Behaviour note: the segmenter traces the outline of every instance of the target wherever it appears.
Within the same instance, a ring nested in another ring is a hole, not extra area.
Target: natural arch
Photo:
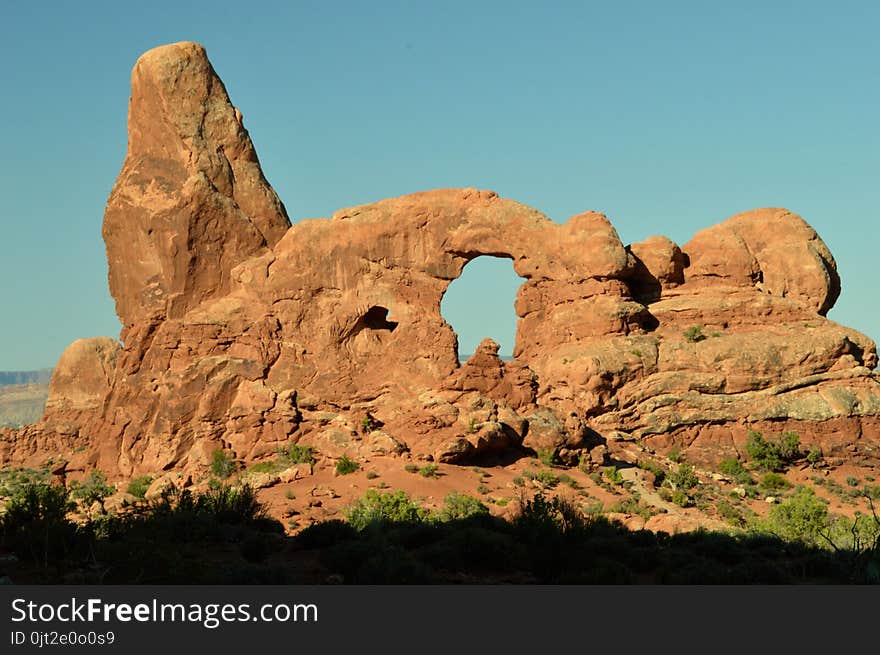
[[[517,326],[517,317],[514,305],[518,289],[525,280],[516,274],[510,259],[497,256],[480,256],[470,261],[465,267],[461,275],[450,284],[441,301],[441,313],[444,319],[453,329],[457,337],[458,357],[463,360],[470,356],[484,338],[490,337],[500,345],[499,353],[502,358],[512,357],[514,351]]]

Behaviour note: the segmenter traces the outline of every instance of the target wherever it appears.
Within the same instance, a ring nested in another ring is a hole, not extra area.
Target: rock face
[[[103,229],[110,269],[110,286],[123,327],[120,339],[76,341],[61,358],[43,421],[0,440],[0,456],[18,460],[45,450],[88,446],[79,464],[127,475],[205,468],[218,447],[248,461],[292,442],[309,444],[332,457],[408,451],[420,458],[456,462],[517,449],[553,450],[569,461],[589,450],[586,460],[600,464],[608,446],[632,439],[659,450],[678,444],[702,459],[714,459],[740,449],[749,429],[798,429],[804,442],[874,460],[880,456],[880,391],[875,344],[865,336],[823,318],[841,290],[834,259],[812,227],[785,209],[761,209],[737,215],[699,233],[683,248],[662,236],[625,247],[605,215],[586,211],[559,225],[532,208],[477,189],[447,189],[424,192],[338,211],[331,218],[301,221],[291,228],[284,207],[264,178],[248,134],[200,45],[181,43],[152,50],[138,60],[132,78],[128,154],[107,206]],[[489,339],[460,367],[456,335],[440,314],[441,298],[469,261],[483,255],[509,258],[523,280],[514,305],[519,318],[513,362],[504,363]]]

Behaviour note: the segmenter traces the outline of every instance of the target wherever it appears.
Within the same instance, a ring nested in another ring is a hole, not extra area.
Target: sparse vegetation
[[[707,337],[703,333],[703,325],[695,325],[688,328],[683,334],[684,338],[691,343],[696,343],[705,340]]]
[[[312,447],[298,444],[291,444],[284,453],[290,464],[314,464],[315,462],[314,451]]]
[[[75,482],[70,485],[70,495],[85,505],[86,509],[95,503],[98,503],[103,511],[104,507],[104,501],[116,490],[107,482],[105,474],[98,470],[93,470],[86,478],[79,482]]]
[[[421,522],[427,515],[426,510],[414,503],[404,491],[380,493],[370,488],[362,498],[358,499],[345,513],[346,521],[356,530],[363,530],[371,524],[386,522]]]
[[[419,466],[413,463],[409,463],[405,465],[404,470],[410,473],[417,473],[419,470]]]
[[[753,477],[740,460],[732,458],[723,459],[719,464],[719,472],[728,477],[737,484],[743,485],[753,483]]]
[[[620,472],[616,466],[608,466],[603,468],[603,473],[606,479],[613,484],[619,485],[623,483],[623,479]]]
[[[538,460],[544,465],[548,467],[555,466],[558,462],[555,448],[548,448],[546,449],[538,449],[537,454]]]
[[[767,472],[761,479],[759,485],[763,489],[770,492],[780,491],[789,488],[793,485],[781,475],[773,472]]]
[[[790,464],[797,460],[801,455],[799,448],[799,436],[793,432],[784,432],[778,440],[772,442],[765,439],[761,433],[756,431],[749,431],[745,448],[749,460],[762,470],[773,472],[782,472]]]
[[[210,470],[213,476],[221,480],[226,480],[234,473],[237,467],[232,455],[221,449],[213,451],[210,467]]]
[[[488,515],[489,511],[488,507],[476,498],[469,495],[453,491],[446,496],[444,500],[444,506],[436,513],[436,518],[441,521],[448,521],[466,519],[473,516],[480,515]]]
[[[146,493],[153,480],[152,476],[148,475],[133,478],[129,483],[127,487],[127,493],[131,494],[137,498],[142,500],[145,499]]]
[[[427,478],[434,478],[438,477],[438,464],[430,463],[420,468],[418,471],[421,476]]]
[[[356,461],[344,455],[338,459],[335,465],[335,473],[340,476],[351,474],[359,470],[360,466]]]
[[[545,488],[550,488],[554,487],[559,483],[559,479],[558,475],[549,469],[544,468],[540,470],[535,476],[535,481]]]

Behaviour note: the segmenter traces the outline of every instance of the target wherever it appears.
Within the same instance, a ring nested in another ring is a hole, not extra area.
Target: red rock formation
[[[749,427],[793,426],[827,450],[878,458],[880,403],[876,349],[871,339],[823,318],[840,291],[834,260],[818,236],[800,217],[781,209],[747,211],[698,234],[683,248],[660,236],[626,248],[605,216],[589,211],[558,224],[524,205],[475,189],[435,190],[342,210],[329,219],[307,220],[290,227],[284,208],[264,178],[242,122],[200,46],[186,43],[157,48],[139,59],[132,77],[128,155],[109,200],[104,225],[112,293],[123,325],[121,352],[112,340],[77,342],[63,357],[53,379],[53,395],[42,422],[0,440],[0,457],[15,459],[87,445],[84,456],[72,457],[67,470],[95,466],[127,476],[173,469],[204,470],[217,447],[249,460],[299,440],[333,457],[409,451],[419,457],[451,462],[511,448],[554,449],[569,461],[591,448],[597,464],[608,446],[630,439],[660,450],[680,443],[705,460],[736,451]],[[513,362],[501,363],[495,344],[487,340],[470,360],[459,367],[456,336],[439,312],[442,295],[470,260],[482,255],[510,258],[523,282],[514,305],[519,319]]]

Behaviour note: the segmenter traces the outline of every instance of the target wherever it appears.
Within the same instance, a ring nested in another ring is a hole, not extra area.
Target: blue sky
[[[475,185],[531,205],[558,222],[589,208],[607,213],[626,244],[658,233],[684,244],[696,231],[746,209],[782,205],[804,216],[832,249],[842,276],[843,293],[830,318],[880,338],[877,275],[880,152],[877,123],[880,95],[880,4],[865,2],[556,2],[237,2],[183,3],[160,0],[126,8],[119,2],[4,3],[0,16],[0,120],[2,144],[0,163],[0,371],[53,366],[68,342],[83,336],[118,335],[100,232],[104,204],[124,158],[130,71],[138,55],[152,47],[184,39],[202,43],[244,117],[268,177],[295,220],[330,215],[335,209],[430,188]],[[472,262],[444,299],[443,314],[458,331],[463,353],[488,335],[512,349],[516,280],[509,262],[482,259]]]

